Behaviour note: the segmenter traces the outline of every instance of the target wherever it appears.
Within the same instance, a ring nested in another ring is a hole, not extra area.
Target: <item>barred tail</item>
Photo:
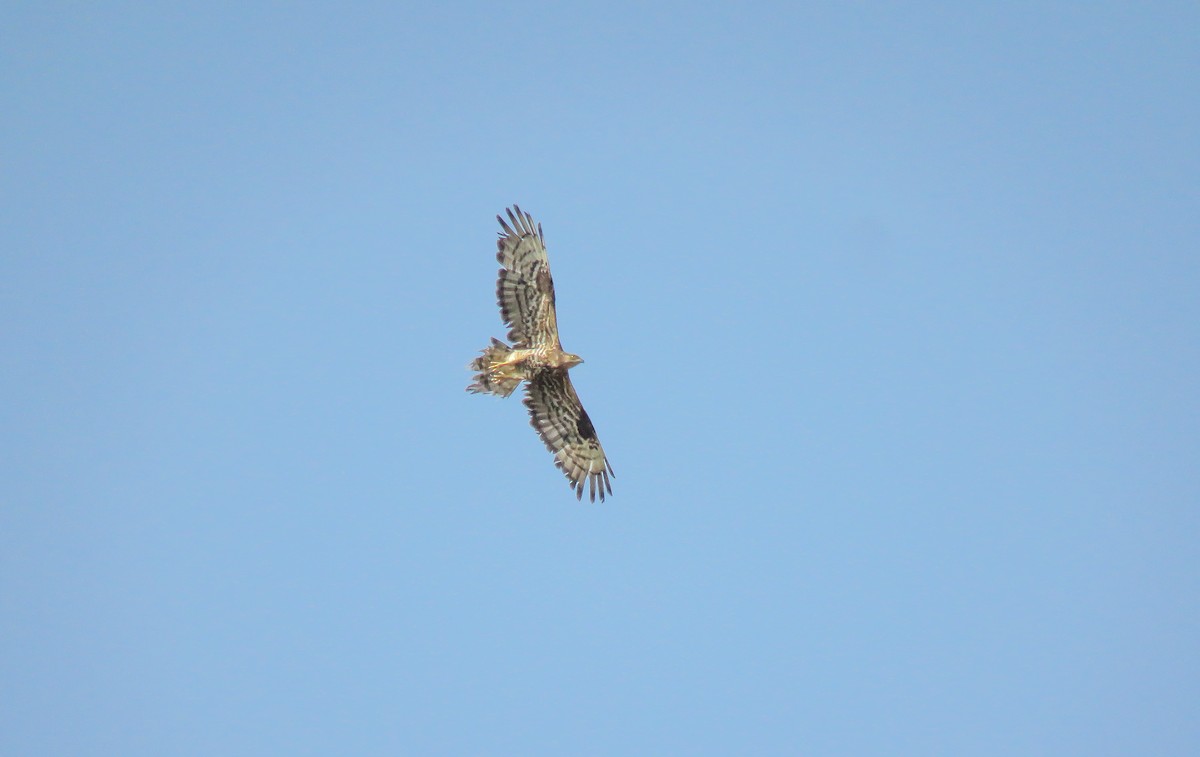
[[[492,337],[491,344],[482,351],[481,355],[471,362],[468,366],[470,370],[477,371],[474,382],[467,387],[467,391],[474,393],[487,393],[496,394],[503,397],[508,397],[521,382],[521,378],[501,374],[491,369],[492,364],[505,361],[511,353],[511,347]]]

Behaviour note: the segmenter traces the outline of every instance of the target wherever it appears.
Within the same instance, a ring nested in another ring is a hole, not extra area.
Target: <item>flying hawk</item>
[[[499,235],[497,259],[500,264],[496,295],[504,323],[510,327],[508,334],[512,347],[495,338],[468,367],[478,372],[468,392],[489,393],[507,397],[525,380],[525,406],[529,409],[532,424],[580,500],[587,482],[591,501],[611,493],[610,476],[614,476],[592,423],[572,385],[567,371],[584,360],[562,350],[555,314],[555,296],[541,224],[535,224],[531,216],[515,205],[506,211],[511,225],[497,215],[502,230]]]

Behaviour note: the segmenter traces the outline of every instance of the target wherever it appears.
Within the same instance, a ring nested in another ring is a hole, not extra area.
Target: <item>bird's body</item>
[[[581,404],[568,375],[568,370],[584,361],[578,356],[561,350],[554,304],[555,295],[540,224],[535,226],[532,217],[515,206],[507,212],[511,225],[497,215],[502,228],[496,257],[501,264],[497,286],[497,297],[503,320],[509,325],[511,346],[495,338],[468,367],[477,373],[468,391],[475,393],[492,393],[506,398],[524,381],[531,423],[555,458],[555,464],[563,471],[579,499],[587,483],[594,502],[598,489],[601,501],[611,492],[610,476],[614,475],[587,414]]]

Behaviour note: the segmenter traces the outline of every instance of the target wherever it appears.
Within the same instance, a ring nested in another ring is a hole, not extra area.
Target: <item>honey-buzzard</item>
[[[582,358],[562,350],[555,313],[555,295],[541,224],[535,224],[531,216],[515,205],[506,211],[511,225],[498,215],[502,230],[499,235],[497,258],[501,265],[497,286],[497,298],[503,320],[510,328],[508,335],[512,347],[495,338],[468,367],[478,372],[468,390],[473,393],[492,393],[506,398],[525,380],[525,404],[529,411],[532,424],[580,500],[587,482],[593,503],[598,492],[602,502],[611,491],[610,476],[615,476],[591,422],[572,384],[567,370],[583,362]]]

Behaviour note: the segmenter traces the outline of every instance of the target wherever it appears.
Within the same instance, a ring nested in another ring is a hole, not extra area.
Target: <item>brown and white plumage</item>
[[[595,501],[597,490],[603,502],[606,492],[611,494],[610,476],[614,475],[588,415],[577,395],[566,370],[540,372],[526,384],[525,406],[530,410],[531,424],[555,459],[555,465],[564,473],[580,500],[587,482],[591,501]]]
[[[516,205],[507,211],[508,221],[497,215],[501,228],[497,257],[501,265],[497,285],[497,298],[503,321],[509,326],[508,339],[513,343],[511,347],[493,338],[490,345],[469,366],[478,373],[468,390],[474,393],[491,393],[506,397],[524,380],[526,396],[524,402],[530,413],[532,424],[580,500],[586,485],[591,501],[611,493],[610,477],[614,476],[592,424],[568,376],[569,369],[583,362],[578,356],[562,351],[556,320],[554,287],[549,267],[542,228]]]
[[[507,211],[511,226],[498,214],[497,219],[504,230],[498,241],[497,261],[501,264],[497,284],[497,298],[503,321],[510,327],[508,338],[517,347],[548,346],[561,349],[557,327],[554,290],[541,224],[535,224],[528,213],[523,213],[516,205]]]

